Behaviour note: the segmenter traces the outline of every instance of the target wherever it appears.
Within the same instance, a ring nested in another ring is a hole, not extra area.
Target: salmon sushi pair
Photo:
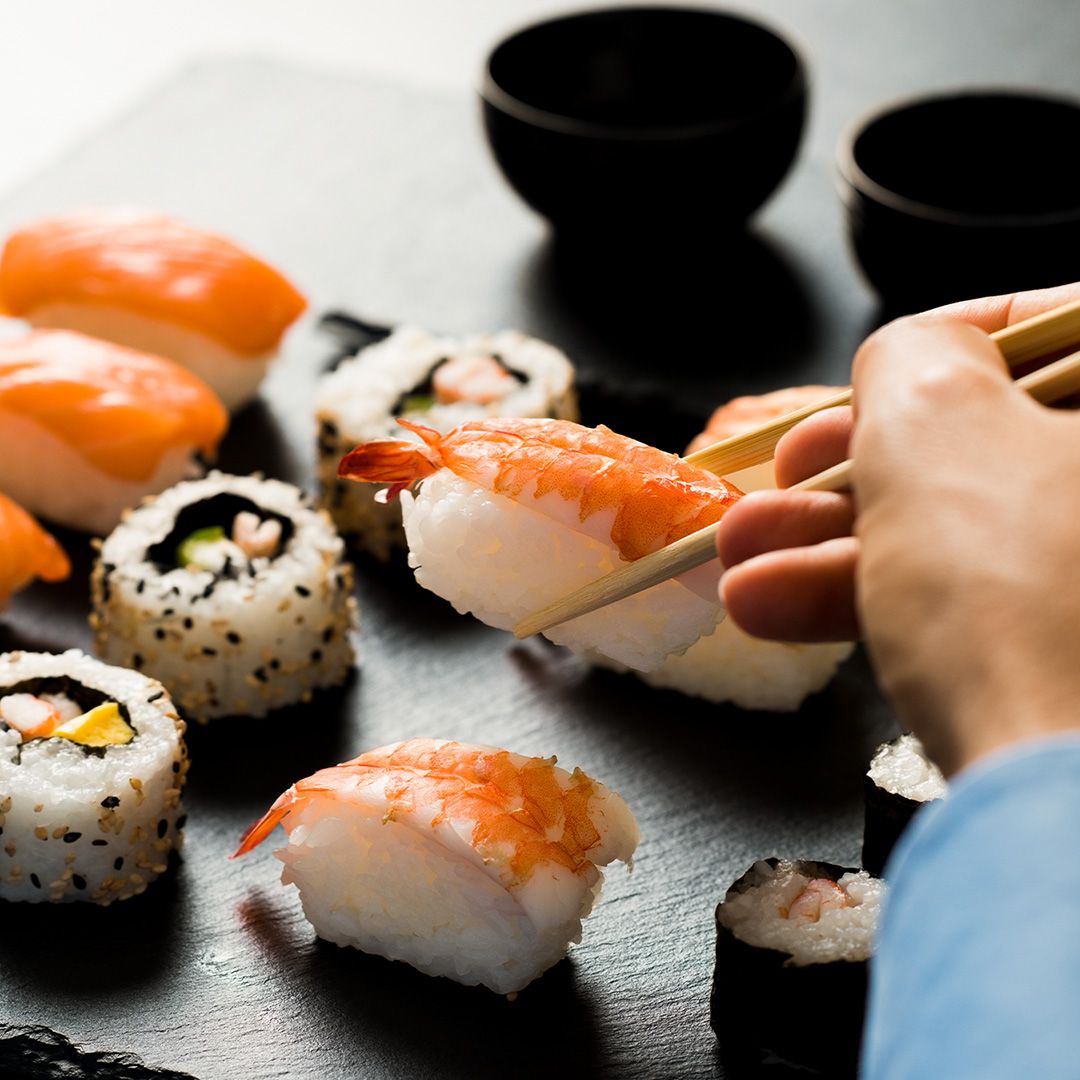
[[[252,399],[287,329],[306,308],[304,297],[279,272],[229,239],[163,215],[137,210],[117,209],[86,211],[37,221],[11,234],[0,256],[0,311],[28,320],[34,327],[74,331],[176,362],[210,386],[231,412]]]
[[[121,211],[88,213],[38,222],[10,236],[0,259],[0,310],[25,318],[41,329],[0,343],[0,488],[32,512],[63,525],[103,535],[117,523],[123,510],[142,498],[202,472],[205,461],[213,457],[228,424],[227,408],[236,408],[251,398],[283,333],[304,307],[303,298],[277,272],[225,239],[160,216]]]

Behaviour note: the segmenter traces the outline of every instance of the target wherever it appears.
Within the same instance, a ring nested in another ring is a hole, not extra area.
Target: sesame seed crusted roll
[[[170,851],[181,846],[185,817],[180,799],[188,764],[183,724],[162,684],[136,672],[109,666],[75,649],[58,655],[22,652],[0,654],[0,899],[37,902],[86,901],[104,905],[139,894],[167,868]]]
[[[326,514],[313,508],[299,488],[257,475],[242,477],[215,472],[200,480],[179,484],[130,512],[103,544],[92,575],[93,627],[97,651],[104,659],[151,674],[166,686],[186,718],[202,721],[229,715],[265,716],[272,709],[310,699],[314,690],[343,683],[353,662],[352,636],[357,624],[351,567],[343,560],[344,546]]]
[[[512,329],[457,338],[438,337],[416,327],[400,327],[384,339],[370,345],[320,379],[316,395],[319,502],[328,509],[340,532],[357,548],[385,561],[395,549],[406,548],[399,502],[377,502],[375,488],[339,480],[337,464],[357,444],[384,438],[411,438],[395,421],[400,416],[446,433],[466,421],[505,416],[578,420],[574,367],[561,349]]]

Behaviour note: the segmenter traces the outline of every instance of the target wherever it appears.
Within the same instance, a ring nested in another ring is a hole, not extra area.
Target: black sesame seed
[[[241,643],[241,638],[239,634],[230,630],[226,635],[227,640],[231,643],[235,645]]]
[[[258,681],[266,683],[269,680],[264,668],[260,667],[253,671],[253,675]]]
[[[170,607],[164,609],[162,613],[162,617],[167,617],[171,616],[175,614],[175,609]]]
[[[91,842],[93,846],[107,846],[108,841],[101,839],[96,839]]]
[[[137,670],[141,669],[144,662],[144,659],[141,654],[135,653],[132,657],[132,666]]]
[[[109,796],[101,801],[100,805],[105,808],[109,809],[114,808],[120,804],[120,799],[116,796]]]
[[[40,880],[36,874],[37,873],[31,873],[30,878],[32,885],[36,888],[40,889],[41,885]]]
[[[316,663],[322,660],[322,650],[316,649],[311,652],[311,661]]]
[[[87,884],[85,878],[76,874],[72,878],[72,882],[77,889],[84,890]]]
[[[177,760],[172,763],[172,771],[177,774],[180,770],[180,764]]]
[[[114,866],[114,870],[119,871],[121,870],[124,864],[124,858],[121,856],[115,859],[113,866]]]
[[[183,625],[186,630],[192,630],[194,625],[193,619],[189,617],[185,617],[183,621]]]
[[[155,638],[158,640],[164,640],[166,636],[165,630],[159,627],[155,629]]]
[[[64,843],[73,843],[77,841],[81,838],[82,834],[78,832],[71,831],[66,833],[62,838]]]
[[[176,827],[178,830],[183,828],[186,824],[187,820],[187,815],[183,814],[176,820]]]
[[[303,585],[297,584],[294,589],[298,595],[305,598],[311,596],[311,590]]]
[[[212,657],[217,655],[217,650],[211,647],[206,647],[204,646],[202,650],[204,655]]]
[[[280,661],[276,658],[271,660],[269,663],[270,668],[275,671],[280,669],[281,665]]]
[[[166,819],[160,819],[157,825],[157,835],[159,839],[163,839],[168,829],[168,823]]]
[[[201,594],[203,599],[209,598],[212,594],[214,590],[216,582],[212,582],[207,585],[202,594]]]
[[[145,588],[145,584],[146,584],[144,580],[139,580],[136,585],[135,590],[137,594],[142,594]]]
[[[103,572],[105,576],[112,574],[116,569],[116,564],[108,563],[103,563]]]
[[[149,704],[154,702],[165,696],[164,691],[161,691],[156,693],[147,699],[147,703]]]
[[[3,827],[0,827],[0,835],[4,834],[3,833]]]
[[[334,635],[334,627],[326,627],[322,634],[322,640],[324,644],[329,643],[332,639]]]

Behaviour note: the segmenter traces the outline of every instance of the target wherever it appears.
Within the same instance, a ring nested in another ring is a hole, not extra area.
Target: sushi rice
[[[861,961],[870,957],[885,889],[884,883],[863,870],[844,873],[835,883],[846,897],[845,906],[822,907],[815,918],[794,918],[793,903],[813,882],[823,880],[820,876],[812,878],[804,865],[786,860],[772,861],[760,860],[740,882],[740,891],[727,897],[717,910],[718,923],[727,928],[740,940],[758,948],[775,950],[788,954],[790,965],[825,964],[840,960]]]
[[[131,740],[122,745],[85,745],[60,737],[27,738],[0,716],[0,899],[36,902],[86,901],[104,905],[139,894],[167,868],[170,851],[180,848],[185,817],[180,799],[188,766],[183,724],[162,684],[134,671],[111,667],[74,649],[60,655],[20,652],[0,654],[0,710],[17,695],[53,694],[73,703],[75,712],[115,701]]]

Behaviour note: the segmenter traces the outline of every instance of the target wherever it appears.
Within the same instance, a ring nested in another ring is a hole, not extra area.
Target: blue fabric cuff
[[[964,1077],[1080,1077],[1080,735],[1070,734],[1028,741],[988,757],[955,778],[947,798],[921,810],[885,869],[890,885],[871,977],[871,992],[862,1068],[867,1078]]]

